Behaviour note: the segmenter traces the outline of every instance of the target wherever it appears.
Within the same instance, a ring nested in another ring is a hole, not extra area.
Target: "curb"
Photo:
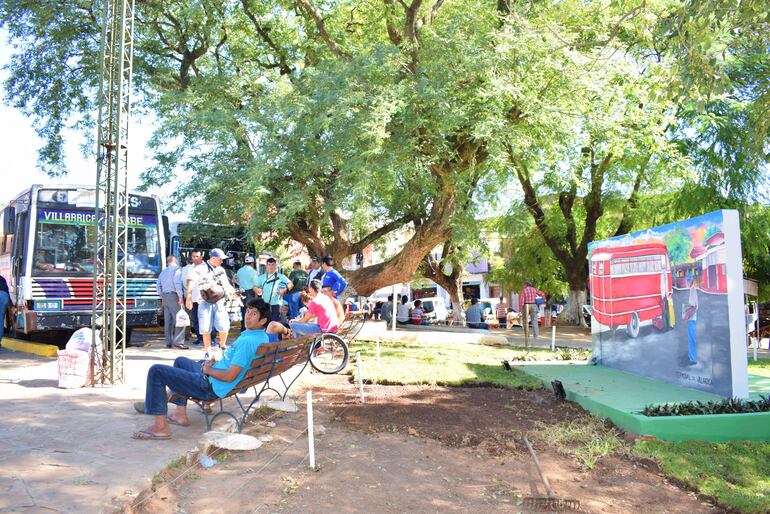
[[[58,349],[56,345],[37,343],[4,337],[2,343],[3,347],[13,351],[33,354],[44,357],[56,357]]]

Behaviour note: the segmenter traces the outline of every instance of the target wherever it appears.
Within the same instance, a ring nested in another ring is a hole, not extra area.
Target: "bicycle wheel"
[[[346,342],[341,338],[334,334],[328,333],[317,337],[314,341],[310,351],[310,363],[313,368],[324,374],[334,374],[339,372],[344,369],[348,362],[349,356],[349,350]]]

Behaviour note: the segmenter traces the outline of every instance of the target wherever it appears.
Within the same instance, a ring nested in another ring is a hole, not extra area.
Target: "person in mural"
[[[686,276],[689,289],[689,297],[688,302],[683,313],[683,319],[687,321],[688,347],[688,353],[689,365],[695,365],[698,363],[697,358],[697,322],[698,300],[698,280],[697,275],[693,276],[689,271]]]

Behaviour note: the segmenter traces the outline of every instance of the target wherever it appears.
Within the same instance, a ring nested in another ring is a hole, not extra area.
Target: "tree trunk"
[[[452,266],[452,270],[450,274],[445,274],[441,265],[429,253],[425,258],[423,270],[423,275],[436,283],[448,292],[452,305],[453,321],[465,321],[465,316],[463,308],[462,283],[462,278],[464,267],[458,265]],[[443,258],[453,251],[445,244]]]
[[[349,283],[360,295],[369,296],[377,290],[391,285],[410,281],[424,256],[439,244],[446,240],[448,236],[445,231],[425,234],[417,234],[407,242],[402,251],[387,261],[344,273]]]
[[[587,297],[585,288],[579,289],[574,289],[570,287],[569,292],[567,309],[565,309],[564,314],[569,324],[588,327],[582,314],[582,309],[586,302]]]
[[[452,304],[452,313],[454,322],[465,322],[464,299],[462,293],[462,277],[460,276],[456,279],[454,291],[449,291]]]

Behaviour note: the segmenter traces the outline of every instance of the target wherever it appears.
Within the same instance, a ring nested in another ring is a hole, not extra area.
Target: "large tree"
[[[192,179],[177,188],[176,200],[203,219],[249,221],[256,234],[268,234],[274,242],[290,237],[306,245],[312,253],[345,257],[407,225],[411,236],[389,260],[350,273],[351,284],[362,293],[410,278],[425,254],[451,236],[454,211],[474,194],[487,153],[477,128],[484,115],[480,84],[497,17],[496,5],[480,2],[344,2],[225,0],[169,1],[149,0],[137,4],[135,77],[140,107],[153,113],[158,123],[152,143],[158,165],[142,174],[147,187],[172,181],[181,167]],[[98,3],[87,0],[49,4],[22,0],[0,6],[0,20],[19,49],[13,59],[7,89],[15,105],[38,119],[39,134],[47,140],[39,162],[50,171],[60,173],[63,130],[72,119],[85,128],[90,124],[98,65]]]
[[[640,35],[651,22],[644,20],[644,9],[619,6],[600,11],[590,4],[574,4],[570,17],[557,18],[554,6],[542,7],[550,16],[520,18],[499,35],[508,51],[502,55],[496,80],[508,86],[500,89],[502,106],[512,105],[508,110],[501,109],[496,120],[501,136],[490,150],[500,169],[515,176],[523,193],[523,203],[538,232],[536,239],[545,244],[561,267],[569,290],[569,318],[576,323],[581,319],[580,310],[586,299],[588,246],[592,241],[627,231],[631,225],[631,216],[640,190],[669,187],[677,183],[685,162],[669,136],[675,110],[665,93],[670,75],[670,63],[658,56],[652,57],[639,47]]]

